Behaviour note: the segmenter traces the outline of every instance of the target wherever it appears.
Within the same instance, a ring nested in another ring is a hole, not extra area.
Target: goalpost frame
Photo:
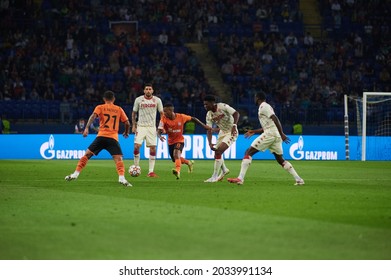
[[[344,124],[345,142],[345,159],[348,160],[350,159],[349,144],[349,125],[348,106],[348,97],[345,93],[344,98]]]
[[[363,116],[362,121],[363,119],[362,130],[362,155],[361,160],[364,161],[366,160],[366,134],[367,114],[367,97],[370,96],[391,96],[391,92],[363,92]]]

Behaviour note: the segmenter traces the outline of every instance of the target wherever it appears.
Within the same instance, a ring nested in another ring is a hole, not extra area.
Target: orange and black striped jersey
[[[94,113],[98,115],[100,121],[99,126],[99,131],[97,136],[102,136],[112,138],[118,141],[118,134],[120,122],[127,122],[128,118],[123,109],[119,106],[112,104],[102,104],[95,107]]]

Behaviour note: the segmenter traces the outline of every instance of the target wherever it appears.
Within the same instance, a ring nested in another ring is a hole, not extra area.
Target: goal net
[[[352,106],[346,106],[346,97],[345,99],[345,136],[346,138],[346,131],[354,131],[354,129],[346,129],[349,124],[355,124],[356,134],[358,136],[356,150],[362,161],[369,160],[391,160],[391,93],[379,92],[364,92],[362,97],[349,97],[349,104]],[[348,116],[351,118],[350,122],[346,120]],[[349,159],[348,154],[347,150],[347,159]],[[346,142],[350,141],[345,138]]]

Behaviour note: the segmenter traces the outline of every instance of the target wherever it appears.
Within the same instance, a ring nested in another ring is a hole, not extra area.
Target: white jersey
[[[259,107],[258,112],[258,117],[265,134],[271,135],[275,136],[280,137],[280,135],[277,127],[274,122],[271,118],[272,115],[275,115],[274,109],[267,103],[266,102],[262,102]]]
[[[149,99],[148,99],[143,95],[136,98],[134,103],[133,110],[133,111],[138,113],[138,117],[137,124],[139,126],[145,127],[150,126],[156,126],[156,118],[157,112],[161,112],[163,111],[163,107],[161,99],[159,97],[153,96]]]
[[[222,132],[227,133],[232,131],[232,129],[234,122],[233,114],[237,111],[236,110],[230,106],[224,103],[217,103],[217,108],[216,112],[208,111],[206,117],[206,124],[212,127],[214,123],[215,124],[219,127]]]

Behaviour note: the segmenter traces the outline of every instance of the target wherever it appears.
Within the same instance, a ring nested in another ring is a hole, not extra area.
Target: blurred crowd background
[[[0,1],[0,111],[2,118],[16,125],[38,123],[60,127],[73,126],[81,118],[88,118],[94,107],[101,102],[102,93],[108,89],[116,92],[117,102],[130,115],[134,99],[141,94],[144,82],[153,82],[156,94],[165,102],[174,103],[177,112],[187,113],[204,120],[206,113],[202,105],[203,96],[215,93],[223,101],[240,110],[243,124],[258,126],[253,100],[254,93],[259,89],[264,90],[284,125],[292,125],[299,122],[305,126],[328,127],[343,125],[343,95],[361,96],[363,91],[390,92],[391,44],[390,40],[391,0],[205,0],[132,0],[71,0],[67,1],[45,0]],[[216,67],[215,76],[206,75],[205,66],[193,46],[199,45],[207,51],[209,63]],[[303,10],[316,6],[314,16],[319,22],[315,24],[309,22]],[[211,82],[211,78],[219,80],[222,86]]]

